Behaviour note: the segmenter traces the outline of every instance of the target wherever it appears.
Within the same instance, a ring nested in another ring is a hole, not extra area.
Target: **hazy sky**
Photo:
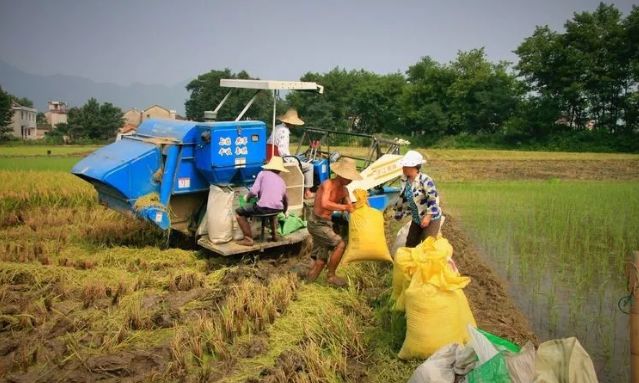
[[[19,0],[0,0],[0,59],[30,73],[79,75],[93,80],[126,84],[137,82],[169,85],[190,79],[207,70],[228,67],[235,71],[243,69],[260,78],[295,79],[307,71],[327,71],[336,66],[349,69],[362,68],[381,73],[404,71],[421,57],[428,55],[443,63],[453,59],[457,52],[484,46],[490,59],[515,61],[516,57],[512,52],[522,40],[533,32],[535,26],[547,24],[560,30],[575,11],[594,10],[598,0],[519,0],[359,1],[245,0],[223,1],[134,0],[51,0],[45,1]],[[613,3],[626,14],[637,1],[621,0]]]

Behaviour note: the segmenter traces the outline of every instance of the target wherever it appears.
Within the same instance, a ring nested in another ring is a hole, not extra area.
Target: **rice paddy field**
[[[93,187],[68,173],[72,165],[95,147],[0,147],[0,381],[90,381],[94,380],[228,382],[405,382],[420,361],[402,362],[395,357],[403,341],[405,319],[389,309],[390,265],[358,264],[337,270],[351,282],[348,289],[330,289],[323,279],[311,285],[301,282],[294,271],[308,264],[309,243],[256,256],[222,258],[194,248],[166,248],[164,235],[133,219],[97,205]],[[594,359],[601,382],[628,381],[628,317],[617,309],[617,301],[625,292],[624,262],[632,250],[639,249],[639,155],[523,152],[463,150],[423,150],[430,160],[425,169],[438,183],[447,219],[443,233],[453,244],[458,267],[473,280],[465,290],[480,327],[521,344],[576,335]],[[392,242],[399,223],[387,226],[387,242]]]

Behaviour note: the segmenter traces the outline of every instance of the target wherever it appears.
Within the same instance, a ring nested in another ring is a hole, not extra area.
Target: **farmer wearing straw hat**
[[[426,174],[421,172],[421,166],[426,163],[421,154],[413,150],[409,150],[400,161],[400,165],[402,166],[403,176],[401,180],[401,192],[399,198],[394,206],[396,220],[400,220],[405,216],[411,216],[411,221],[405,247],[415,247],[429,236],[437,237],[441,226],[442,211],[439,205],[439,196],[433,179]]]
[[[250,205],[246,205],[236,210],[236,215],[237,221],[244,235],[243,239],[237,242],[239,245],[252,246],[254,243],[250,225],[246,217],[257,215],[268,214],[282,212],[286,212],[288,207],[288,201],[286,191],[286,185],[284,181],[279,175],[280,172],[288,172],[284,165],[281,157],[275,156],[270,159],[267,165],[261,166],[264,170],[258,173],[254,183],[245,199],[247,200],[255,195],[258,199],[257,203]]]
[[[304,121],[299,118],[296,110],[290,107],[286,113],[277,117],[282,123],[276,126],[273,131],[267,142],[267,160],[272,156],[291,156],[289,147],[290,141],[290,128],[304,125]],[[304,198],[309,199],[313,197],[313,193],[309,190],[313,187],[313,165],[309,162],[301,162],[302,170],[304,177],[304,185],[305,187]],[[295,160],[288,158],[284,161],[291,162]]]
[[[307,228],[313,239],[313,248],[311,253],[314,263],[306,275],[307,281],[314,282],[328,263],[328,273],[327,280],[329,284],[338,287],[344,286],[348,283],[344,279],[337,277],[335,273],[344,252],[346,245],[343,239],[334,231],[331,218],[334,211],[347,212],[353,212],[353,207],[349,199],[349,193],[346,186],[354,180],[361,180],[362,176],[357,172],[355,161],[349,158],[342,158],[337,162],[331,165],[331,170],[336,176],[332,179],[325,181],[320,186],[315,197],[313,211],[309,219]]]

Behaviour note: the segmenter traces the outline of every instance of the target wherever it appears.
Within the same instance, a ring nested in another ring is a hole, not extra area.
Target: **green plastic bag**
[[[477,328],[478,331],[482,334],[496,347],[498,351],[508,351],[513,353],[517,353],[521,350],[519,346],[505,339],[499,337],[493,334],[481,329]]]
[[[239,198],[239,207],[242,208],[247,205],[255,204],[257,202],[257,198],[255,197],[251,197],[250,199],[246,200],[246,196],[245,195],[241,195]]]
[[[279,225],[278,230],[278,234],[285,236],[306,227],[306,221],[305,221],[293,214],[288,215],[288,218],[285,214],[281,213],[278,216]]]
[[[512,383],[506,363],[503,354],[499,353],[492,358],[491,359],[475,369],[469,372],[467,376],[467,383]]]

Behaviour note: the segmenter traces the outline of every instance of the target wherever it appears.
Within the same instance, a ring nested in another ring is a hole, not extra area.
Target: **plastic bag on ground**
[[[515,354],[506,354],[505,356],[506,364],[510,374],[511,381],[514,383],[529,383],[533,382],[535,371],[535,359],[536,351],[534,346],[530,341],[523,346],[520,352]]]
[[[482,334],[496,347],[498,351],[507,351],[513,353],[517,353],[521,351],[521,348],[517,345],[511,342],[506,339],[502,338],[482,329],[478,328],[476,330]]]
[[[419,366],[415,370],[408,382],[409,383],[454,383],[455,379],[455,374],[453,370],[453,366],[456,360],[456,355],[459,348],[462,348],[457,344],[450,344],[441,348]]]
[[[207,227],[209,240],[213,243],[217,244],[230,242],[233,238],[233,222],[235,218],[233,210],[233,205],[234,191],[225,191],[217,186],[211,185],[209,193],[207,207]],[[214,214],[209,213],[214,212]]]
[[[468,373],[466,377],[468,383],[511,383],[510,375],[505,360],[503,353],[498,353],[487,361]]]
[[[541,344],[537,351],[535,363],[535,383],[596,383],[598,380],[591,358],[575,337],[549,341]]]
[[[468,330],[471,340],[470,344],[473,348],[478,358],[478,366],[480,366],[493,358],[501,351],[506,351],[516,353],[520,351],[519,347],[511,342],[488,332],[468,325]]]
[[[477,362],[477,358],[476,354],[474,350],[469,344],[464,347],[458,347],[455,357],[455,362],[453,367],[455,374],[460,375],[466,375],[476,366]]]
[[[354,212],[350,214],[348,244],[342,262],[345,266],[351,262],[366,261],[384,261],[393,262],[385,238],[383,213],[369,206],[367,199],[367,191],[360,189],[356,189],[354,193],[357,199]]]
[[[299,217],[293,214],[286,215],[282,213],[280,213],[277,218],[279,223],[277,231],[279,235],[285,236],[306,227],[307,223]]]
[[[411,221],[408,221],[398,232],[396,236],[396,238],[391,249],[391,254],[394,256],[397,252],[398,249],[403,247],[405,246],[407,237],[411,223]]]

